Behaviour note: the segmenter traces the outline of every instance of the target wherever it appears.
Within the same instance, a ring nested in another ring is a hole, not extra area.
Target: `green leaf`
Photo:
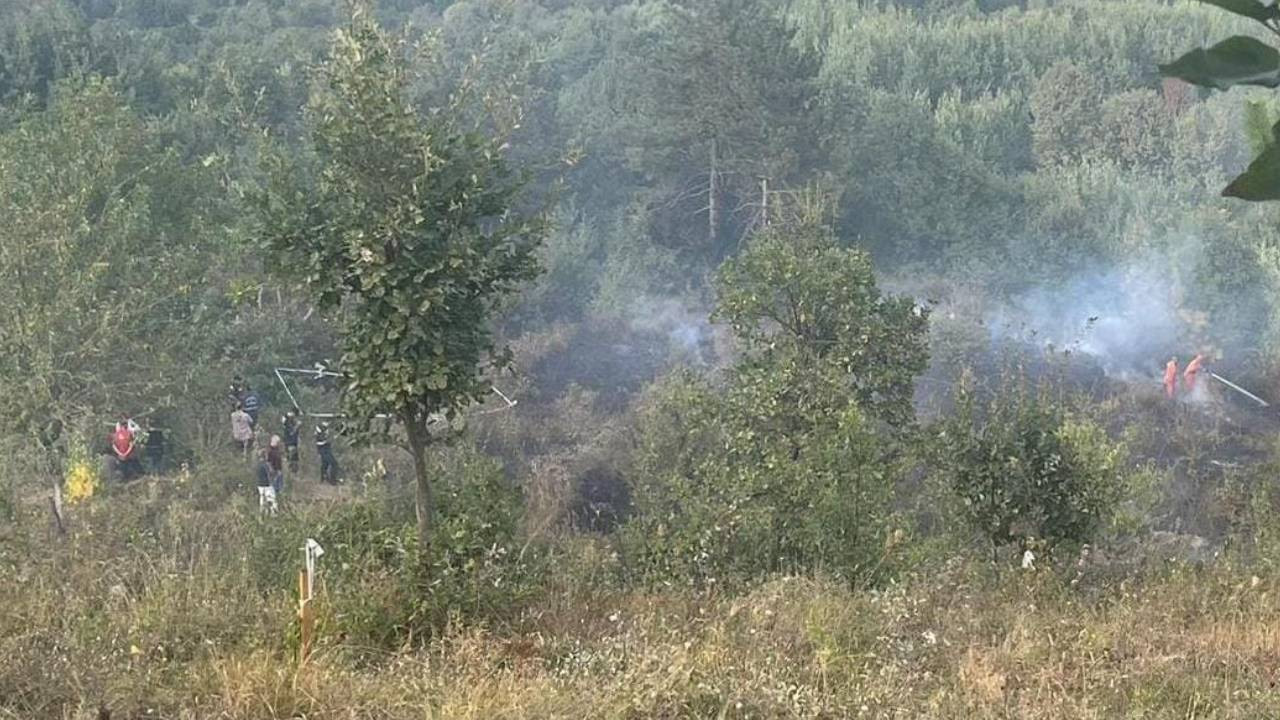
[[[1245,105],[1244,120],[1245,132],[1254,153],[1260,153],[1276,141],[1276,128],[1268,102],[1258,101],[1247,101]]]
[[[1253,160],[1246,171],[1230,183],[1222,194],[1228,197],[1234,197],[1249,201],[1259,201],[1280,200],[1280,145],[1272,144]]]
[[[1196,85],[1221,89],[1227,89],[1235,85],[1255,85],[1274,88],[1280,85],[1280,51],[1253,38],[1235,35],[1207,49],[1202,48],[1191,51],[1172,63],[1159,66],[1160,72],[1167,76],[1175,77]]]
[[[1235,14],[1250,18],[1259,22],[1264,22],[1271,20],[1280,19],[1280,9],[1274,4],[1264,4],[1255,0],[1200,0],[1201,2],[1221,8]]]

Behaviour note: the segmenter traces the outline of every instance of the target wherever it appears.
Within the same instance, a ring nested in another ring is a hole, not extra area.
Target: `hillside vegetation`
[[[1258,154],[1275,153],[1280,104],[1271,89],[1210,91],[1161,75],[1157,67],[1191,49],[1258,28],[1207,4],[1126,0],[850,2],[831,0],[0,0],[0,335],[0,718],[1255,718],[1280,714],[1280,525],[1280,259],[1275,208],[1220,195]],[[285,469],[276,513],[264,501],[274,456],[261,456],[290,410],[300,417],[301,467]],[[307,540],[320,543],[308,654],[297,599]],[[250,450],[232,436],[234,403],[257,414]],[[321,482],[325,441],[337,458],[336,482]]]
[[[104,704],[121,717],[224,718],[871,717],[1264,717],[1279,710],[1274,690],[1280,646],[1274,574],[1228,554],[1205,567],[1187,564],[1178,547],[1128,553],[1122,570],[1103,560],[1025,572],[995,571],[974,558],[916,562],[894,582],[877,588],[853,587],[823,575],[768,578],[733,592],[675,587],[629,588],[617,582],[617,561],[598,541],[574,540],[541,559],[549,568],[483,611],[484,620],[456,616],[428,643],[394,635],[405,614],[397,591],[392,518],[375,487],[363,498],[308,497],[286,516],[265,524],[247,500],[225,491],[206,475],[158,480],[94,502],[70,538],[52,543],[41,507],[23,515],[28,531],[4,534],[3,646],[7,717],[93,717]],[[318,536],[324,545],[319,646],[305,667],[297,667],[294,575],[303,537]]]

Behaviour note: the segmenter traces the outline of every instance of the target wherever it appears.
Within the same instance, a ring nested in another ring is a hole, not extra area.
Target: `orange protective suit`
[[[1198,354],[1188,363],[1183,376],[1185,389],[1189,392],[1194,389],[1197,377],[1202,368],[1203,362],[1203,356]]]
[[[1171,399],[1175,397],[1177,388],[1178,364],[1176,359],[1170,359],[1166,365],[1163,380],[1164,387],[1167,397]]]

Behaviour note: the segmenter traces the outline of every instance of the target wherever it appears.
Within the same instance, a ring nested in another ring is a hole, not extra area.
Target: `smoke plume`
[[[994,343],[1017,340],[1087,355],[1095,359],[1108,375],[1126,378],[1151,376],[1160,369],[1171,354],[1190,355],[1197,349],[1189,344],[1188,312],[1181,310],[1181,293],[1174,275],[1147,263],[1132,263],[1124,266],[1084,273],[1053,286],[1042,286],[1015,296],[984,318]]]
[[[644,296],[633,302],[629,308],[631,328],[636,332],[648,334],[660,334],[666,338],[674,350],[686,355],[699,364],[711,362],[711,344],[713,340],[713,327],[709,319],[710,310],[679,298],[659,298]]]

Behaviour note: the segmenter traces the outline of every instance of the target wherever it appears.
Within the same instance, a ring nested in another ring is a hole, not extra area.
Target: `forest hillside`
[[[0,340],[0,718],[1151,718],[1250,718],[1280,715],[1280,485],[1280,216],[1280,163],[1280,12],[1255,0],[885,0],[0,0]]]

